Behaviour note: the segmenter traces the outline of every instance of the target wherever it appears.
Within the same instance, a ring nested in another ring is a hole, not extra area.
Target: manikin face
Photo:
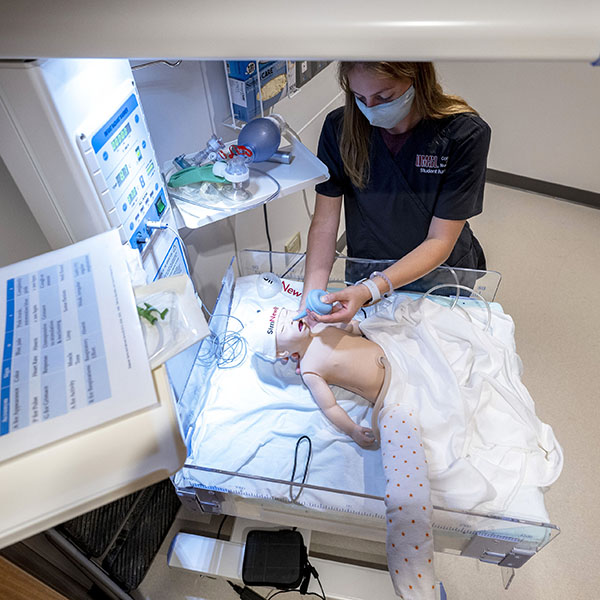
[[[368,107],[371,107],[390,102],[398,98],[408,90],[412,83],[409,78],[392,79],[366,70],[360,67],[356,67],[349,73],[348,78],[349,85],[356,98]]]
[[[278,354],[285,354],[286,356],[298,350],[301,343],[309,337],[310,333],[310,329],[306,325],[302,319],[296,321],[292,320],[296,313],[285,309],[281,309],[280,314],[277,320],[276,331],[276,342]]]

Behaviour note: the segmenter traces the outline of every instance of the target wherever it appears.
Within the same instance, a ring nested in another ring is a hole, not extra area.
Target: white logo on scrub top
[[[438,157],[437,155],[430,155],[416,154],[415,166],[419,168],[420,173],[431,174],[443,174],[446,169],[448,158],[447,156]]]

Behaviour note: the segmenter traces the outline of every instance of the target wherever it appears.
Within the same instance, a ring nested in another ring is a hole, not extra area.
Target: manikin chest
[[[314,373],[320,376],[330,385],[335,385],[354,392],[368,400],[374,402],[383,383],[384,371],[381,360],[385,355],[380,346],[361,336],[352,335],[339,328],[330,326],[313,335],[311,343],[301,360],[301,373]]]

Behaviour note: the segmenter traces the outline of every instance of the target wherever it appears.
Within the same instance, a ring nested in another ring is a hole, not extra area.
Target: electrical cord
[[[293,592],[300,592],[299,588],[292,590],[281,590],[274,593],[268,596],[266,600],[270,600],[276,596]],[[326,600],[326,597],[323,592],[319,594],[315,592],[308,592],[302,595],[305,596],[315,596],[322,599],[322,600]],[[320,584],[319,580],[316,581]],[[321,588],[322,590],[322,585]]]
[[[148,62],[132,66],[131,69],[133,71],[148,67],[152,65],[159,64],[164,64],[172,68],[177,67],[182,63],[182,60],[177,60],[172,62],[165,60],[156,60]]]
[[[269,257],[270,271],[272,272],[273,268],[272,263],[272,244],[269,229],[268,217],[267,208],[266,202],[263,206],[263,210],[265,226],[265,230],[268,243],[269,253]]]
[[[316,579],[321,591],[322,599],[325,600],[326,600],[326,598],[324,590],[320,580],[318,576],[318,574],[314,575]],[[314,572],[316,573],[316,571]],[[312,569],[312,566],[311,567]]]
[[[224,369],[237,367],[244,361],[247,355],[247,341],[240,334],[244,327],[242,321],[233,315],[221,314],[212,314],[203,303],[202,308],[212,317],[224,317],[228,320],[232,319],[238,323],[240,327],[238,331],[230,331],[227,326],[224,332],[216,335],[211,329],[211,335],[203,340],[198,356],[199,363],[204,366],[209,366],[215,362],[218,368]],[[172,232],[181,250],[188,276],[189,272],[188,262],[185,251],[185,246],[181,244],[181,239],[177,231],[169,225],[165,223],[149,221],[145,224],[149,230],[168,230]]]
[[[275,183],[277,187],[276,191],[272,194],[264,201],[263,206],[263,210],[265,225],[265,230],[268,243],[269,253],[269,257],[270,269],[271,273],[273,269],[272,262],[272,243],[270,235],[270,231],[269,226],[267,208],[267,203],[279,196],[281,190],[281,186],[277,180],[271,175],[267,172],[253,167],[248,170],[256,172],[269,178]]]
[[[218,529],[216,536],[216,539],[220,539],[220,536],[222,529],[223,526],[228,517],[228,515],[224,515],[223,518],[220,523]]]
[[[240,597],[243,600],[265,600],[265,598],[250,588],[246,586],[243,587],[232,582],[228,580],[227,581],[229,584]]]
[[[318,574],[311,564],[311,569],[313,570],[313,574],[319,585],[321,591],[322,599],[325,600],[326,600],[326,598],[324,590],[319,577],[318,578]]]
[[[211,335],[204,339],[199,349],[197,360],[202,366],[209,367],[214,363],[219,369],[233,368],[242,364],[246,357],[248,351],[246,339],[241,335],[244,325],[240,319],[232,315],[221,313],[212,313],[203,305],[204,309],[211,318],[222,317],[228,320],[225,329],[222,333],[218,334],[211,330]],[[240,329],[236,331],[232,331],[228,329],[229,318],[239,323]]]
[[[268,595],[266,600],[271,600],[277,596],[280,595],[293,592],[298,592],[305,596],[314,596],[323,600],[327,600],[326,596],[317,571],[310,563],[307,558],[306,566],[308,567],[310,573],[316,580],[319,586],[321,593],[303,591],[302,586],[291,590],[283,590],[272,592]],[[305,583],[308,585],[308,582]]]
[[[250,171],[256,172],[271,179],[276,185],[276,189],[263,203],[267,203],[274,199],[279,195],[281,190],[281,186],[277,179],[267,172],[262,170],[255,167],[250,167],[249,170]]]
[[[300,443],[305,439],[308,443],[308,450],[303,477],[301,483],[299,492],[294,496],[292,491],[294,486],[290,485],[290,493],[292,502],[296,502],[303,490],[303,486],[306,480],[310,462],[312,455],[312,442],[309,436],[303,435],[297,440],[296,443],[292,473],[290,480],[293,483],[296,473],[298,454]]]
[[[185,248],[185,244],[182,244],[183,240],[179,234],[178,231],[166,223],[163,223],[159,221],[146,221],[146,227],[150,233],[155,230],[169,230],[173,234],[181,252],[184,261],[184,265],[186,270],[186,274],[190,276],[188,256]]]

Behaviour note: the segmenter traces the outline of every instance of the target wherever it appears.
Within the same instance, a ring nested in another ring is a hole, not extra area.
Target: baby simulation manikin
[[[311,329],[301,320],[293,320],[295,314],[278,306],[262,312],[248,328],[253,335],[247,340],[257,353],[270,360],[289,357],[296,352],[300,358],[300,373],[303,381],[319,406],[330,421],[363,448],[374,447],[380,438],[383,465],[386,478],[387,555],[390,572],[396,593],[406,600],[430,600],[435,598],[433,566],[433,543],[431,527],[432,510],[427,465],[416,415],[397,402],[385,403],[389,381],[389,364],[381,347],[363,336],[356,320],[348,324],[325,325],[320,323]],[[335,385],[356,393],[373,404],[372,429],[358,426],[337,403],[330,385]]]

